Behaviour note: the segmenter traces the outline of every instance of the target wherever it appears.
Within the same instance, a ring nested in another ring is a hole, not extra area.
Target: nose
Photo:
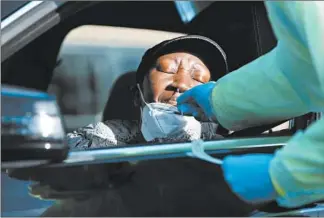
[[[189,70],[184,68],[180,66],[178,69],[177,73],[174,76],[172,86],[180,92],[182,93],[186,91],[191,88],[192,88],[193,85]]]

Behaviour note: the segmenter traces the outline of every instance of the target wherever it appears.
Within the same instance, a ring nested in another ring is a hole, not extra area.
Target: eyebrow
[[[196,60],[191,58],[188,58],[188,62],[192,65],[192,63],[199,64],[197,65],[203,66],[200,59]],[[184,58],[178,57],[173,57],[175,58],[171,58],[176,61],[177,64],[180,64],[182,59]]]
[[[167,62],[168,61],[175,62],[175,64],[180,65],[183,58],[181,57],[167,57],[165,58]],[[190,67],[194,67],[196,65],[200,66],[197,68],[203,68],[204,64],[199,61],[193,59],[189,59],[189,60]]]
[[[163,62],[165,61],[176,62],[176,58],[172,57],[168,57],[164,59]],[[161,64],[162,63],[160,59],[158,59],[156,63],[157,64]]]

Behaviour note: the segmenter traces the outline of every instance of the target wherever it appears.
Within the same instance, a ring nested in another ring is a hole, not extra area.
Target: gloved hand
[[[270,154],[248,154],[250,155],[233,156],[229,156],[224,159],[222,166],[224,177],[231,189],[239,198],[248,203],[255,204],[260,204],[275,200],[277,195],[270,178],[269,171],[270,162],[274,156]]]
[[[96,191],[109,188],[114,188],[117,186],[122,185],[130,179],[133,174],[132,167],[127,163],[118,163],[114,164],[102,164],[94,165],[52,168],[44,168],[38,167],[18,169],[9,171],[8,175],[12,178],[23,180],[27,180],[35,182],[30,187],[30,194],[43,199],[53,199],[76,198],[81,198]]]
[[[177,105],[179,112],[180,112],[186,115],[191,115],[201,121],[215,121],[216,123],[216,118],[213,112],[212,107],[210,103],[210,100],[212,91],[216,84],[216,82],[208,82],[208,83],[197,86],[185,92],[180,96],[177,99]]]

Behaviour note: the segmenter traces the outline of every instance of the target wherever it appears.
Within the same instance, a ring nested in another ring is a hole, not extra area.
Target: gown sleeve
[[[219,80],[212,93],[211,102],[216,116],[220,124],[231,130],[238,130],[249,127],[287,119],[311,112],[324,112],[324,42],[324,3],[320,1],[267,1],[266,5],[269,18],[278,41],[277,46],[270,52]],[[280,205],[286,207],[297,207],[312,202],[324,199],[324,118],[311,125],[305,132],[300,132],[293,136],[286,146],[278,151],[271,162],[269,171],[272,182],[279,196],[277,200]]]

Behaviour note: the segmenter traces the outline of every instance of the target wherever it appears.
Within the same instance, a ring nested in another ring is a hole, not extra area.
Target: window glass
[[[194,19],[198,14],[209,6],[214,2],[210,1],[174,1],[176,7],[181,18],[184,23],[188,23]]]

